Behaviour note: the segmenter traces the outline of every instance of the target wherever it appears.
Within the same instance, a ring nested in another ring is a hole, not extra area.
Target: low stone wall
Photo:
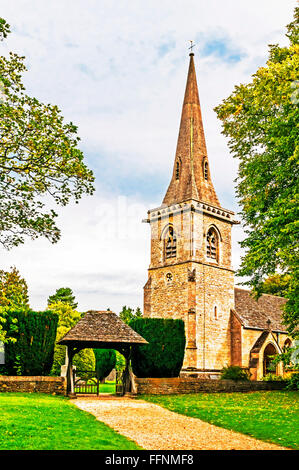
[[[62,395],[66,395],[66,383],[64,377],[56,377],[34,376],[0,376],[0,392],[16,392],[29,393],[34,392],[51,394]]]
[[[268,390],[280,390],[284,389],[285,385],[283,382],[245,381],[219,380],[177,377],[179,378],[135,378],[136,388],[136,392],[138,395],[143,394],[168,395],[173,394],[186,394],[202,392],[210,393],[225,392],[246,392]]]

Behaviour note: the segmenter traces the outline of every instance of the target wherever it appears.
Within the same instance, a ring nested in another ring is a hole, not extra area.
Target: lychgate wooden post
[[[74,392],[73,376],[72,363],[74,354],[73,353],[73,349],[71,346],[67,346],[66,353],[67,351],[67,371],[66,375],[67,381],[67,395],[73,394]]]

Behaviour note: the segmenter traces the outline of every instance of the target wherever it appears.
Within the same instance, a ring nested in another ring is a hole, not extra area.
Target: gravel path
[[[149,450],[249,450],[279,450],[284,448],[276,445],[257,440],[239,433],[221,428],[202,421],[196,418],[189,417],[172,412],[154,404],[140,400],[126,398],[112,397],[88,398],[81,398],[72,400],[73,404],[84,410],[93,414],[99,419],[121,434],[133,440],[143,448]]]

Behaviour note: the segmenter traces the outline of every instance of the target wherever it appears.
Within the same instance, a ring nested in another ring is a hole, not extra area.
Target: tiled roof
[[[282,324],[282,309],[287,300],[281,297],[264,294],[257,300],[253,297],[250,291],[238,288],[235,288],[235,310],[244,327],[251,328],[268,329],[269,325],[266,321],[270,320],[270,328],[274,331],[282,331],[286,332],[286,326]]]

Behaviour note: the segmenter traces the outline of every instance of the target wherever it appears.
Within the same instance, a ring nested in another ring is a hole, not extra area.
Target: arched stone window
[[[215,260],[218,262],[219,254],[219,239],[218,235],[216,231],[212,226],[208,231],[206,239],[206,253],[208,258]]]
[[[169,226],[164,236],[164,256],[166,259],[176,257],[177,247],[177,239],[176,235],[172,226]]]

